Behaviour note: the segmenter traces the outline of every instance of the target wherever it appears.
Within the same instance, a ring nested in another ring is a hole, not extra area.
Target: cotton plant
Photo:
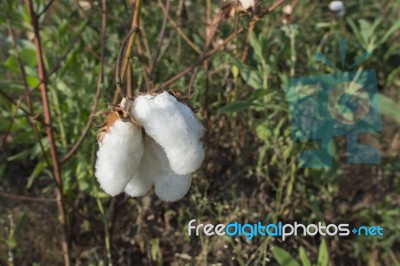
[[[95,174],[101,186],[108,195],[114,196],[124,192],[133,197],[145,195],[154,186],[156,195],[163,201],[175,201],[183,198],[190,188],[191,182],[191,174],[199,168],[204,158],[204,151],[201,139],[204,132],[204,128],[190,108],[185,104],[177,100],[173,95],[165,91],[158,94],[147,94],[141,95],[132,100],[125,98],[119,107],[111,113],[98,137],[100,147],[97,153],[96,169]]]

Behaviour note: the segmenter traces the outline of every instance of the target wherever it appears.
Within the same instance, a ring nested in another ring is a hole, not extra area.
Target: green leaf
[[[218,114],[228,113],[232,113],[239,112],[243,111],[255,105],[253,102],[249,101],[238,101],[224,106],[218,110]]]
[[[17,72],[19,71],[18,61],[16,57],[14,55],[10,55],[4,63],[4,67],[5,65],[10,71]]]
[[[299,255],[301,262],[303,266],[311,266],[311,263],[306,253],[304,248],[301,246],[299,249]]]
[[[321,243],[319,248],[318,261],[318,266],[328,266],[329,260],[329,253],[326,241],[324,238]]]
[[[39,85],[40,81],[37,77],[29,75],[28,75],[26,79],[29,86],[34,88],[35,87]]]
[[[379,93],[378,95],[380,104],[381,113],[388,116],[392,117],[394,119],[400,124],[400,105],[398,104],[390,98],[384,95]]]
[[[16,154],[12,155],[8,157],[7,158],[8,161],[19,160],[26,158],[29,154],[29,150],[24,150]]]
[[[264,124],[261,124],[256,127],[256,131],[257,135],[261,140],[266,141],[272,136],[272,132],[270,128],[269,128],[267,123],[262,123]]]
[[[239,66],[241,76],[245,83],[255,89],[259,89],[262,88],[262,79],[260,76],[260,72],[249,67],[244,66],[242,67]]]
[[[19,232],[22,227],[24,224],[26,220],[26,216],[25,213],[22,213],[17,222],[15,228],[15,232]]]
[[[284,266],[299,266],[299,263],[286,251],[285,250],[275,246],[272,249],[272,253],[274,258],[275,258],[279,265]]]
[[[36,179],[42,172],[43,170],[46,166],[46,162],[44,161],[40,161],[36,166],[28,179],[27,186],[28,189],[31,188],[31,187]]]
[[[36,60],[36,54],[35,50],[28,48],[26,48],[19,51],[21,60],[24,65],[31,66],[31,67],[36,66],[37,61]]]
[[[358,22],[360,26],[360,32],[362,36],[364,41],[367,43],[369,43],[369,41],[373,34],[373,29],[368,21],[364,19],[359,19]]]
[[[258,70],[248,66],[244,64],[236,58],[235,57],[231,57],[233,63],[237,65],[239,69],[240,73],[241,76],[245,83],[255,89],[259,89],[263,87],[262,79]]]
[[[262,48],[261,44],[259,40],[256,36],[254,32],[251,34],[250,43],[251,45],[257,58],[260,62],[264,60]]]

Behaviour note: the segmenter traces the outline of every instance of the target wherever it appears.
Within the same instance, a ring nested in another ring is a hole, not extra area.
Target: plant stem
[[[57,204],[61,218],[60,222],[63,228],[62,248],[64,260],[64,264],[68,266],[70,265],[70,254],[68,236],[68,232],[67,217],[65,209],[65,204],[63,194],[63,186],[60,167],[57,153],[55,140],[52,127],[52,121],[47,92],[47,87],[46,72],[43,60],[43,56],[40,39],[38,19],[33,7],[32,0],[24,0],[31,18],[31,22],[34,32],[34,43],[36,51],[38,70],[38,76],[41,81],[40,89],[44,114],[45,130],[50,146],[50,150],[54,180],[56,185]]]
[[[134,8],[134,12],[130,32],[127,34],[130,35],[130,36],[124,53],[122,65],[121,69],[117,69],[119,68],[118,66],[116,71],[120,71],[121,75],[121,81],[123,81],[127,71],[127,66],[129,62],[133,47],[134,44],[139,31],[135,29],[139,29],[139,24],[141,12],[142,0],[136,0],[135,3]],[[113,102],[116,103],[117,101],[118,95],[120,92],[118,86],[117,87],[114,95]],[[119,82],[117,79],[117,83]]]

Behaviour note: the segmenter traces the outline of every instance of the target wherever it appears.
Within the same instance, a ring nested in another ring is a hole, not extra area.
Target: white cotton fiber
[[[155,183],[155,191],[159,198],[164,201],[175,201],[180,199],[185,196],[191,185],[191,177],[187,175],[181,176],[173,172],[169,165],[168,159],[162,147],[158,144],[150,137],[147,134],[144,139],[144,151],[142,159],[137,171],[134,175],[132,179],[125,188],[126,193],[131,196],[140,196],[146,194],[151,187],[152,184]]]
[[[160,199],[164,201],[170,202],[179,200],[179,199],[183,198],[190,188],[191,184],[191,175],[178,175],[172,171],[169,171],[155,181],[155,192]]]
[[[254,0],[239,0],[245,10],[252,8],[255,6]]]
[[[136,120],[144,127],[147,134],[153,138],[156,142],[162,146],[168,158],[170,166],[174,172],[180,175],[190,174],[199,168],[204,158],[204,151],[202,142],[200,140],[204,133],[204,129],[202,125],[197,119],[189,107],[179,101],[167,92],[164,92],[155,96],[151,95],[143,95],[136,98],[133,104],[131,113]]]
[[[329,9],[334,12],[336,12],[339,17],[341,17],[345,15],[345,6],[343,2],[344,1],[331,1],[329,5]]]
[[[143,153],[142,133],[140,128],[129,122],[123,122],[120,118],[112,124],[108,133],[106,133],[100,144],[97,154],[96,169],[95,174],[101,186],[105,192],[112,196],[117,195],[122,192],[132,177],[132,174],[138,166],[142,157]]]
[[[144,150],[142,158],[140,163],[138,167],[134,173],[130,181],[125,188],[125,193],[133,197],[143,196],[150,190],[153,184],[155,179],[159,177],[163,172],[164,167],[169,165],[166,156],[162,157],[163,150],[152,138],[146,135],[144,139]],[[158,154],[161,153],[161,155]]]

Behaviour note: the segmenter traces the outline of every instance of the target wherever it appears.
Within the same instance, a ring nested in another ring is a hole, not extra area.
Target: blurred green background
[[[67,236],[73,265],[388,265],[400,265],[400,1],[345,0],[346,14],[339,18],[328,9],[329,1],[285,1],[294,8],[293,14],[284,14],[281,6],[257,23],[253,30],[246,30],[196,69],[197,77],[189,73],[176,81],[169,88],[186,95],[192,82],[190,103],[207,129],[205,138],[206,158],[201,169],[194,175],[192,187],[185,198],[175,203],[163,203],[152,193],[140,198],[128,198],[124,194],[112,199],[102,191],[93,174],[97,144],[95,127],[91,127],[78,150],[61,168],[68,226]],[[43,119],[43,106],[40,94],[36,53],[30,16],[23,1],[2,0],[0,15],[0,265],[62,265],[61,236],[52,170],[46,161],[50,145],[43,126],[38,120]],[[315,60],[314,54],[319,51],[339,64],[338,38],[348,38],[347,62],[354,62],[367,50],[373,55],[358,68],[376,70],[381,103],[383,131],[364,135],[360,139],[380,149],[383,159],[379,165],[346,164],[346,137],[335,137],[334,164],[333,168],[315,170],[298,168],[298,154],[316,143],[297,143],[292,140],[288,110],[284,88],[289,78],[338,71]],[[89,0],[57,0],[38,18],[44,61],[48,79],[47,88],[58,156],[62,159],[77,141],[88,120],[96,95],[97,79],[100,69],[101,46],[102,2]],[[212,18],[217,16],[220,6],[218,1],[158,1],[144,1],[141,13],[141,33],[135,46],[127,86],[132,95],[145,91],[151,84],[160,85],[199,59],[204,48]],[[291,237],[283,242],[279,238],[255,237],[250,242],[240,237],[188,237],[187,224],[192,218],[202,223],[225,224],[236,221],[247,223],[282,221],[286,223],[348,223],[352,226],[379,225],[384,228],[384,237]],[[115,87],[114,70],[120,43],[131,26],[133,1],[107,1],[102,91],[98,110],[104,110],[113,102]],[[249,13],[222,22],[209,48],[213,49],[235,30],[246,26],[252,17]],[[32,101],[33,118],[29,119],[24,81],[16,54],[17,47]],[[35,0],[34,9],[38,14],[47,6],[47,1]],[[261,1],[260,11],[272,5],[272,1]],[[164,33],[160,39],[162,23],[166,21]],[[170,19],[164,16],[169,9]],[[11,30],[15,36],[15,43],[11,37]]]

